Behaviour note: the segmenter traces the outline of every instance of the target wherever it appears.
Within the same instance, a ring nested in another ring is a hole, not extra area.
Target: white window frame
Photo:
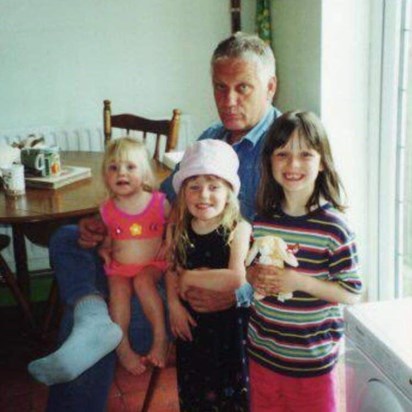
[[[374,0],[372,4],[371,45],[370,100],[370,153],[369,196],[371,207],[371,212],[368,218],[371,259],[371,275],[369,279],[369,300],[384,300],[399,297],[402,289],[402,277],[400,271],[402,244],[402,215],[401,210],[403,177],[399,161],[402,157],[404,134],[404,114],[401,110],[405,105],[401,104],[405,96],[404,89],[407,74],[403,72],[403,60],[406,56],[400,54],[406,37],[402,35],[404,22],[402,18],[410,0]]]

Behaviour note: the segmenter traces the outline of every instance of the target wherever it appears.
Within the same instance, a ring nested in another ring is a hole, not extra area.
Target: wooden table
[[[37,244],[47,246],[50,235],[55,228],[66,223],[97,212],[99,204],[106,197],[101,177],[100,170],[103,154],[99,152],[61,152],[62,164],[91,167],[92,171],[92,177],[55,190],[26,188],[26,194],[15,198],[5,196],[4,190],[0,192],[0,223],[12,225],[14,256],[16,264],[16,275],[20,287],[26,297],[30,297],[30,285],[25,237]],[[171,173],[170,169],[158,162],[154,161],[153,166],[157,180],[161,181]]]

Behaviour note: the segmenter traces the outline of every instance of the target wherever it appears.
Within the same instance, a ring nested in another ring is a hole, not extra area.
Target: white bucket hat
[[[207,139],[198,141],[186,149],[180,165],[180,169],[176,173],[173,178],[172,182],[174,190],[178,193],[183,182],[187,178],[199,175],[214,175],[227,181],[232,187],[235,195],[238,195],[240,187],[240,181],[237,173],[239,166],[239,160],[237,155],[231,146],[223,141],[214,139]]]

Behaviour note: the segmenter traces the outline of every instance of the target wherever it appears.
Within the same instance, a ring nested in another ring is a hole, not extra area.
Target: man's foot
[[[35,379],[47,385],[51,385],[70,381],[76,378],[102,358],[117,347],[122,338],[122,332],[120,327],[112,321],[108,314],[107,306],[105,302],[102,298],[94,295],[83,299],[75,306],[74,315],[74,323],[72,331],[68,338],[57,351],[43,358],[33,361],[28,365],[28,369]]]
[[[164,368],[166,364],[169,344],[168,339],[166,338],[156,339],[155,337],[152,347],[150,351],[146,356],[146,358],[149,362],[155,366],[160,368]]]
[[[116,350],[118,357],[119,361],[124,368],[130,373],[136,376],[141,374],[145,372],[147,368],[145,363],[143,357],[140,356],[130,348],[120,348],[120,347]]]

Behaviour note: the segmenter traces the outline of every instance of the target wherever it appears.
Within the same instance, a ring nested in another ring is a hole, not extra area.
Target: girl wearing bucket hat
[[[244,261],[248,252],[251,227],[240,215],[237,197],[240,185],[237,173],[239,165],[238,157],[230,145],[218,140],[209,139],[197,142],[186,150],[178,171],[173,178],[173,187],[178,192],[168,233],[170,268],[166,277],[171,329],[176,338],[177,370],[180,407],[182,411],[231,410],[248,411],[246,376],[242,330],[239,312],[235,307],[220,312],[208,313],[197,313],[184,298],[189,287],[199,287],[219,292],[234,291],[245,282],[245,272]]]

